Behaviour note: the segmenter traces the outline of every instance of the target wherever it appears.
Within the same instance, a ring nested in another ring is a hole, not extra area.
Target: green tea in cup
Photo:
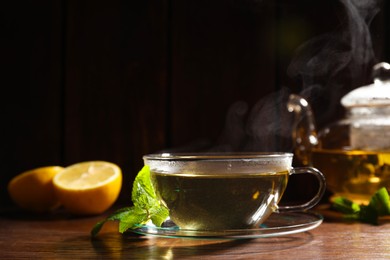
[[[170,212],[170,219],[182,229],[199,230],[225,230],[254,228],[263,222],[274,212],[280,210],[302,210],[310,208],[317,204],[325,191],[325,181],[322,173],[313,168],[291,168],[293,155],[289,153],[252,153],[224,154],[154,154],[144,156],[145,164],[150,167],[151,178],[158,197],[168,208]],[[320,183],[318,192],[315,197],[305,204],[279,208],[278,204],[287,186],[289,176],[294,173],[308,173],[316,176]]]

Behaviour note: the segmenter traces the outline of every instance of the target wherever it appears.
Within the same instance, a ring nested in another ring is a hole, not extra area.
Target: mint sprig
[[[337,197],[334,201],[332,207],[335,210],[340,212],[344,214],[344,218],[352,220],[355,220],[371,224],[378,225],[378,220],[380,216],[390,215],[390,197],[388,192],[386,188],[382,187],[372,196],[368,205],[360,205],[344,197]]]
[[[144,166],[137,175],[133,183],[132,194],[132,198],[133,206],[119,209],[105,219],[95,224],[95,225],[91,231],[91,236],[96,236],[107,221],[119,221],[119,232],[122,233],[129,229],[134,229],[150,221],[156,226],[160,226],[169,215],[169,211],[158,199],[150,179],[150,170],[148,166]]]

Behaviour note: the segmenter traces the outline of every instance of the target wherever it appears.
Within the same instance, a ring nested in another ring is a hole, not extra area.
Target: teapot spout
[[[311,153],[313,149],[318,145],[318,140],[314,117],[311,107],[307,101],[302,97],[298,95],[291,94],[287,104],[287,108],[289,112],[294,112],[294,121],[292,131],[292,137],[294,153],[303,165],[307,165],[311,164]]]

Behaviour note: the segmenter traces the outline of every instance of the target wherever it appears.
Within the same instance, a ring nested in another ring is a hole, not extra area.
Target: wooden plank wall
[[[1,109],[2,121],[0,133],[1,142],[0,187],[1,204],[10,205],[5,186],[12,177],[25,170],[48,165],[67,165],[88,160],[106,160],[119,164],[124,172],[124,187],[121,198],[127,202],[133,177],[142,166],[142,155],[167,149],[185,151],[210,148],[221,138],[229,108],[238,101],[247,102],[249,110],[264,96],[286,87],[296,92],[301,91],[301,82],[287,77],[286,72],[296,49],[311,38],[338,27],[340,19],[335,1],[321,1],[314,4],[309,1],[256,1],[252,0],[178,1],[174,0],[148,1],[77,1],[73,0],[35,1],[9,1],[0,8],[1,28],[0,54],[2,95]],[[383,9],[373,23],[375,50],[380,61],[389,57],[384,46],[387,38]],[[326,109],[321,102],[314,109]],[[333,118],[326,118],[319,123],[325,123]],[[356,86],[348,86],[343,92]]]
[[[11,177],[25,170],[44,165],[62,164],[62,101],[62,44],[63,40],[62,23],[62,7],[61,2],[51,1],[24,1],[23,3],[17,2],[5,2],[0,9],[1,17],[1,39],[0,43],[2,100],[1,105],[1,160],[0,166],[1,178],[1,202],[8,202],[6,186]]]

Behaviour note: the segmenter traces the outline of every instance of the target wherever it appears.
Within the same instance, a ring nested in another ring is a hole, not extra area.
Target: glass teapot
[[[379,188],[384,187],[390,188],[390,65],[386,63],[379,63],[374,66],[373,71],[374,84],[357,88],[346,95],[341,99],[341,103],[345,108],[347,117],[326,127],[317,133],[315,126],[313,113],[307,101],[298,95],[291,95],[287,106],[289,111],[295,113],[295,124],[293,128],[293,139],[295,150],[295,154],[304,164],[314,166],[323,172],[326,176],[328,189],[336,196],[344,196],[358,203],[368,203],[369,199]]]

